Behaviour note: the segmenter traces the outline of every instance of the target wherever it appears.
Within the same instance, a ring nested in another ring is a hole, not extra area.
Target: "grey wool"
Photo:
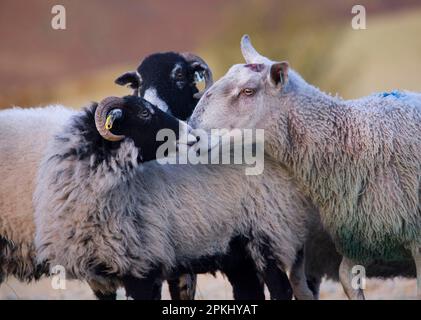
[[[84,128],[80,121],[85,115],[81,112],[55,137],[48,147],[39,170],[34,197],[36,232],[35,242],[38,252],[38,262],[64,266],[69,276],[75,278],[115,286],[121,277],[128,274],[141,278],[158,266],[166,278],[176,266],[189,267],[191,260],[227,253],[232,238],[241,235],[249,239],[247,250],[256,264],[258,271],[265,270],[268,250],[280,268],[294,273],[293,267],[297,254],[303,247],[312,215],[307,212],[313,209],[298,190],[290,175],[273,160],[266,158],[264,174],[257,176],[245,176],[243,165],[162,165],[154,161],[143,163],[137,161],[140,152],[129,138],[125,139],[106,162],[94,152],[84,155],[89,148]],[[308,297],[308,293],[301,287],[295,292],[299,296]],[[96,272],[98,266],[105,270],[105,274]]]

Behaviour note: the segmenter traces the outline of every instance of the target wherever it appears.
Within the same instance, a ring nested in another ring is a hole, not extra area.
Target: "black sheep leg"
[[[195,296],[196,288],[197,278],[196,274],[184,274],[177,278],[168,279],[169,290],[172,300],[194,300]]]
[[[293,291],[289,281],[288,277],[285,272],[278,267],[274,259],[268,259],[266,268],[263,274],[264,280],[269,290],[271,300],[291,300],[293,296]]]
[[[312,292],[314,297],[314,299],[319,299],[320,287],[321,281],[321,277],[318,278],[314,277],[309,277],[307,280],[307,284],[309,288]]]
[[[156,276],[156,274],[151,274],[144,278],[137,278],[130,275],[123,277],[122,281],[125,289],[127,297],[131,297],[135,300],[161,300],[162,282],[161,278]]]
[[[116,292],[103,293],[100,291],[94,291],[94,294],[98,300],[116,300],[117,296]]]
[[[252,263],[247,263],[242,265],[237,268],[232,268],[224,270],[224,272],[227,276],[229,281],[233,288],[233,295],[235,300],[265,300],[264,289],[264,285],[260,280],[257,275],[256,269]]]
[[[221,271],[226,274],[233,288],[233,295],[235,300],[265,300],[264,289],[264,285],[258,276],[256,266],[247,249],[246,249],[249,242],[249,238],[240,236],[233,239],[230,243],[230,249],[229,254],[224,257],[221,262]]]
[[[88,283],[95,296],[98,300],[116,300],[117,296],[116,292],[116,288],[106,287],[105,287],[98,282],[94,280],[89,280]]]

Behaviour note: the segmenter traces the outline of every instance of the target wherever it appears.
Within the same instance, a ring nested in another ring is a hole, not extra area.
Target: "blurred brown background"
[[[192,51],[202,56],[214,70],[216,78],[224,74],[230,65],[242,62],[239,47],[240,38],[245,33],[250,34],[257,49],[273,59],[286,60],[310,82],[326,91],[349,98],[380,91],[399,89],[421,90],[421,1],[417,0],[263,0],[178,0],[174,1],[130,0],[0,0],[0,109],[14,105],[29,106],[59,103],[78,108],[91,101],[115,94],[126,94],[128,90],[114,85],[113,80],[123,72],[134,69],[144,55],[158,51]],[[77,282],[70,285],[71,290],[60,292],[51,289],[48,280],[29,287],[12,279],[0,288],[0,298],[93,298],[88,288]],[[415,296],[415,281],[398,279],[386,281],[374,280],[369,283],[367,298],[404,298]],[[225,280],[200,277],[198,298],[231,298],[230,288]],[[351,26],[351,7],[356,4],[363,4],[367,11],[367,30],[353,30]],[[51,26],[51,7],[61,3],[66,9],[66,30],[53,30]],[[322,298],[345,298],[339,285],[328,282],[322,288]]]
[[[51,0],[0,0],[0,108],[16,105],[27,106],[59,102],[76,107],[107,95],[128,92],[112,84],[114,78],[122,72],[135,67],[143,56],[152,52],[170,50],[189,50],[201,54],[215,70],[215,76],[221,76],[229,66],[242,61],[239,49],[239,41],[242,34],[249,33],[257,48],[274,59],[286,59],[309,81],[325,90],[348,97],[366,94],[376,90],[387,90],[398,88],[421,90],[420,74],[421,70],[421,2],[417,0],[367,0],[363,1],[307,0],[180,0],[174,1],[124,0],[63,0],[58,2]],[[351,28],[351,9],[354,4],[363,4],[367,10],[367,29],[356,31]],[[51,26],[51,7],[56,4],[62,4],[67,9],[67,30],[53,30]]]

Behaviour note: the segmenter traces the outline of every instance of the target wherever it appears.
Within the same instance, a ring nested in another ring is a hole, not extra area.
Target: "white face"
[[[284,62],[283,63],[263,64],[239,64],[235,65],[205,93],[199,102],[189,122],[192,127],[208,130],[221,128],[228,129],[240,128],[243,129],[265,129],[270,122],[269,120],[275,116],[276,106],[279,105],[279,97],[281,89],[287,78],[288,64]]]

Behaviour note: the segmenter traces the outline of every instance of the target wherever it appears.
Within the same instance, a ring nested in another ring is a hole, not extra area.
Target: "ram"
[[[102,284],[103,292],[113,291],[119,285],[124,285],[128,295],[136,299],[159,298],[157,287],[163,279],[185,272],[208,272],[211,267],[221,269],[224,259],[238,243],[245,247],[256,266],[257,270],[268,286],[272,298],[282,298],[286,295],[279,283],[283,281],[278,268],[290,272],[291,284],[297,297],[302,299],[314,297],[305,284],[302,248],[306,239],[309,207],[286,172],[275,161],[265,161],[265,174],[258,176],[246,176],[242,165],[163,165],[153,161],[158,145],[150,133],[144,134],[154,124],[154,134],[160,122],[155,119],[162,111],[135,96],[123,98],[109,98],[77,114],[54,139],[46,152],[39,171],[34,195],[37,257],[41,264],[64,266],[69,277]],[[134,105],[143,111],[134,110]],[[285,185],[280,188],[280,180]]]
[[[418,295],[421,296],[421,216],[420,212],[421,154],[421,94],[397,91],[372,95],[365,98],[347,101],[324,93],[304,81],[297,73],[290,69],[287,62],[274,62],[262,56],[253,48],[246,35],[242,40],[242,50],[247,64],[233,66],[228,73],[211,87],[200,101],[191,118],[191,125],[207,129],[214,128],[245,127],[265,129],[266,152],[289,170],[305,193],[320,210],[321,221],[343,257],[339,270],[340,279],[348,298],[364,298],[362,290],[351,288],[352,267],[357,263],[366,265],[375,260],[394,261],[413,259],[416,265],[418,282]]]

